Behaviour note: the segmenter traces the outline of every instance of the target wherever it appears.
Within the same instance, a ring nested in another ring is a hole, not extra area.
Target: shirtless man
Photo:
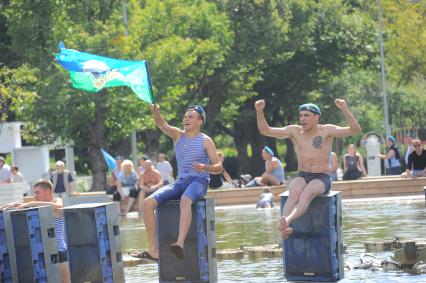
[[[141,191],[139,197],[139,211],[142,212],[143,210],[143,203],[144,199],[150,195],[155,191],[163,186],[163,180],[161,175],[159,171],[154,168],[152,161],[148,159],[143,163],[144,171],[140,176],[139,183],[139,188]]]
[[[290,125],[282,128],[270,127],[267,123],[264,114],[265,100],[258,100],[255,104],[258,128],[261,134],[266,136],[280,138],[290,138],[293,142],[295,151],[298,159],[298,165],[299,175],[291,182],[289,190],[289,196],[285,204],[282,218],[280,219],[279,230],[283,239],[287,239],[292,234],[293,230],[289,225],[306,213],[310,203],[315,197],[328,192],[331,187],[330,176],[329,178],[330,169],[328,163],[334,137],[344,137],[354,135],[360,132],[361,128],[356,119],[350,111],[345,101],[340,99],[335,99],[335,105],[344,115],[350,127],[342,127],[330,124],[321,125],[319,122],[321,115],[319,107],[313,104],[304,104],[299,107],[300,117],[300,125]]]

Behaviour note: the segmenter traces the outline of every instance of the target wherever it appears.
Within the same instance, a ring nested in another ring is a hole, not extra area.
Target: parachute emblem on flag
[[[66,48],[62,42],[59,44],[60,52],[55,57],[57,62],[69,71],[73,87],[91,92],[97,92],[104,88],[122,86],[129,86],[139,98],[149,103],[154,104],[154,99],[146,61],[134,61],[122,60],[81,52]]]

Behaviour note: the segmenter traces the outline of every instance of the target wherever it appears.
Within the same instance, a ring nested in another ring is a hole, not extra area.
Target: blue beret
[[[387,139],[389,140],[394,144],[396,144],[396,139],[392,136],[388,136]]]
[[[264,149],[266,152],[272,156],[274,156],[274,152],[273,151],[270,147],[266,146],[265,145]]]
[[[304,111],[308,111],[318,115],[321,116],[321,112],[319,107],[316,105],[312,103],[305,103],[307,104],[300,105],[299,108],[299,112]]]
[[[189,106],[187,110],[194,110],[199,113],[202,119],[204,125],[206,122],[206,114],[204,110],[201,106],[197,105],[192,105],[190,106]]]

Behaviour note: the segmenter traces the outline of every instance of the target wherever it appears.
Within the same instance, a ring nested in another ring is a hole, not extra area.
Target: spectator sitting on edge
[[[13,165],[10,170],[12,177],[12,183],[22,183],[25,185],[25,189],[23,192],[23,196],[29,195],[27,194],[31,192],[31,191],[29,186],[21,172],[19,172],[19,170],[17,166],[15,165]]]
[[[21,172],[19,172],[18,167],[15,165],[13,165],[10,170],[12,177],[12,182],[15,183],[24,183],[25,181],[23,176]]]
[[[210,175],[210,179],[209,186],[211,189],[228,189],[233,188],[233,183],[232,179],[228,173],[226,172],[225,167],[222,172],[222,174],[208,174]],[[218,151],[218,155],[223,167],[224,157],[224,156],[222,152]]]
[[[147,159],[144,164],[144,173],[140,174],[139,183],[139,187],[141,191],[139,195],[139,201],[138,199],[139,207],[139,212],[143,212],[143,202],[145,198],[149,196],[159,188],[163,187],[164,183],[160,172],[156,169],[154,167],[151,160]]]
[[[355,180],[360,178],[363,176],[367,176],[367,174],[366,170],[364,166],[363,159],[362,155],[358,153],[356,148],[354,144],[350,144],[348,147],[347,154],[344,155],[343,160],[343,168],[344,172],[343,176],[343,180]]]
[[[125,212],[129,212],[138,197],[139,191],[137,185],[139,178],[137,174],[134,170],[133,162],[129,160],[124,160],[122,164],[122,171],[118,178],[117,183],[117,190],[120,195],[120,199],[124,199],[129,198]]]
[[[408,159],[408,163],[406,171],[402,174],[402,177],[426,177],[426,150],[423,149],[421,141],[418,139],[414,139],[413,142],[414,151],[409,155]]]
[[[407,146],[406,153],[405,151],[404,159],[405,169],[409,168],[408,167],[408,158],[410,154],[414,151],[414,148],[412,144],[413,142],[413,136],[411,134],[407,134],[405,138],[405,142]]]
[[[0,183],[11,183],[12,179],[12,176],[9,168],[5,162],[5,160],[3,156],[0,156]]]
[[[281,162],[278,158],[274,157],[274,152],[269,146],[265,146],[262,151],[262,157],[265,161],[265,171],[261,177],[256,177],[246,185],[246,187],[267,186],[276,186],[284,183],[285,177],[283,166]]]

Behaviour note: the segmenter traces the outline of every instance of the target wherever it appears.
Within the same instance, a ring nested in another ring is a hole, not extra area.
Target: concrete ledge
[[[26,185],[23,183],[3,183],[1,184],[0,185],[0,205],[3,205],[12,202],[22,202],[23,200],[23,194],[26,189]]]
[[[426,178],[424,177],[412,179],[390,176],[389,177],[375,178],[368,178],[350,181],[339,181],[333,182],[332,189],[335,191],[341,191],[342,199],[361,198],[397,196],[418,195],[424,195],[423,187],[426,186]],[[231,189],[225,190],[209,190],[207,196],[215,198],[215,205],[223,205],[255,204],[264,187],[258,187],[254,188]],[[279,202],[279,194],[287,190],[286,185],[270,187],[274,195],[274,202]]]
[[[63,199],[64,203],[64,206],[74,205],[78,204],[95,203],[105,203],[112,202],[112,197],[111,195],[107,195],[106,192],[102,191],[97,191],[95,192],[87,192],[75,193],[70,196],[71,197],[65,198]],[[34,196],[27,196],[23,198],[24,203],[25,202],[29,202],[34,200]]]
[[[376,197],[419,195],[424,195],[423,189],[426,185],[426,177],[412,179],[402,178],[398,176],[384,176],[382,177],[366,178],[350,181],[339,181],[333,182],[333,191],[340,191],[343,199],[367,198]],[[265,187],[257,187],[253,188],[246,188],[219,190],[209,190],[207,196],[215,199],[215,206],[255,204],[260,195]],[[87,201],[92,197],[101,199],[93,202],[105,202],[107,196],[111,202],[110,196],[101,191],[92,192],[77,193],[69,198],[80,197],[84,197]],[[269,187],[274,195],[274,203],[279,204],[279,195],[287,190],[286,185]],[[122,200],[120,203],[121,208],[125,209],[128,200]],[[30,201],[33,197],[25,197],[23,201]],[[137,211],[137,202],[132,210]],[[86,201],[81,203],[87,203]]]
[[[418,195],[423,194],[423,188],[426,184],[426,177],[411,179],[413,178],[389,177],[391,178],[386,177],[378,179],[363,179],[351,181],[338,181],[333,183],[333,190],[342,191],[342,197],[347,199],[350,198],[379,197],[395,196]]]
[[[265,187],[256,187],[252,188],[241,188],[237,189],[215,190],[209,190],[206,197],[211,197],[215,199],[215,205],[218,206],[227,205],[250,204],[256,204],[256,202]],[[279,204],[279,195],[285,191],[287,186],[282,185],[280,186],[273,186],[269,187],[274,195],[274,202]]]

